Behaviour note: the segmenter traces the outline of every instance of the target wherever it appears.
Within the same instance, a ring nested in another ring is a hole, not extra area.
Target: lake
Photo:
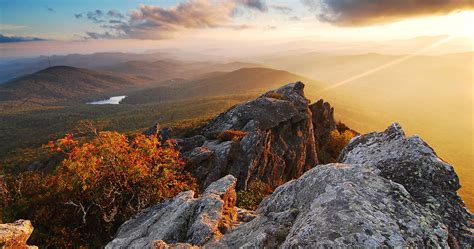
[[[126,98],[128,96],[113,96],[115,97],[111,97],[108,99],[101,100],[97,101],[89,102],[87,104],[101,105],[102,104],[119,104],[122,100]]]

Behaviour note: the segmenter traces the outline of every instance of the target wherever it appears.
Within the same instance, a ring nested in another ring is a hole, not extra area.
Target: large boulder
[[[277,188],[274,193],[263,201],[257,211],[257,217],[251,221],[238,227],[230,233],[223,236],[219,242],[207,245],[211,248],[271,248],[275,247],[288,248],[333,248],[360,247],[364,248],[387,247],[447,247],[448,232],[442,223],[428,210],[414,200],[403,186],[381,176],[380,171],[375,167],[367,165],[329,164],[317,167],[307,172],[301,178],[289,182]]]
[[[28,248],[33,249],[38,247],[35,246],[28,246],[27,241],[33,231],[33,226],[29,220],[18,220],[13,223],[0,224],[0,248],[17,248],[21,249],[24,248]]]
[[[407,137],[399,124],[394,123],[383,132],[375,132],[355,137],[342,152],[339,159],[340,162],[351,164],[365,164],[372,165],[380,170],[380,175],[404,186],[416,202],[430,210],[435,217],[439,217],[441,222],[447,226],[450,237],[450,246],[463,248],[474,245],[474,238],[472,232],[474,228],[473,216],[467,209],[456,191],[460,188],[459,179],[452,166],[440,159],[431,147],[418,136]]]
[[[238,180],[238,189],[246,189],[249,182],[257,179],[267,183],[271,186],[275,187],[285,182],[298,177],[318,163],[311,111],[308,106],[309,100],[304,97],[304,83],[296,82],[266,93],[254,100],[238,105],[219,115],[202,128],[202,135],[178,141],[185,159],[188,163],[187,167],[195,176],[203,187],[228,174],[234,175]],[[231,135],[236,134],[234,138],[221,135],[227,133]]]
[[[203,245],[208,242],[218,240],[225,232],[229,231],[237,217],[237,213],[235,209],[236,195],[235,189],[236,181],[235,177],[228,175],[213,183],[207,187],[202,196],[195,198],[193,191],[182,192],[172,199],[162,202],[143,211],[124,223],[119,229],[114,240],[107,244],[105,248],[152,248],[153,246],[165,248],[185,248],[192,245]],[[176,244],[174,245],[169,245],[165,243]]]

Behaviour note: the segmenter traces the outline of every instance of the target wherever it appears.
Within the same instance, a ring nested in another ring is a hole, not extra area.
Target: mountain
[[[132,76],[117,73],[113,74],[105,72],[77,68],[66,66],[58,66],[45,69],[9,82],[0,86],[0,101],[32,101],[42,103],[69,100],[88,99],[92,96],[108,92],[121,90],[141,85],[150,80],[148,78]]]
[[[298,81],[302,80],[315,89],[321,88],[323,84],[314,80],[309,79],[286,71],[259,67],[257,68],[243,68],[230,72],[213,72],[197,79],[184,82],[170,86],[162,86],[141,90],[130,94],[122,103],[136,104],[149,103],[176,100],[224,95],[245,94],[254,94],[274,88],[286,82]]]
[[[0,61],[0,84],[13,79],[45,69],[52,66],[67,66],[90,69],[97,69],[115,64],[124,63],[128,61],[136,61],[150,62],[155,61],[159,58],[163,60],[173,58],[172,56],[164,52],[143,54],[127,53],[110,53],[76,54],[45,56],[41,56],[33,58],[25,58]]]
[[[467,248],[474,243],[472,216],[456,192],[460,188],[459,179],[453,167],[439,158],[431,147],[418,136],[407,136],[399,124],[394,123],[382,132],[374,132],[354,137],[341,152],[337,164],[318,161],[317,137],[314,128],[324,125],[312,116],[326,116],[312,112],[324,106],[322,112],[332,111],[329,106],[322,104],[310,105],[304,94],[304,83],[296,82],[265,93],[256,99],[233,107],[213,119],[203,127],[198,135],[174,141],[183,152],[182,156],[193,174],[197,177],[203,191],[198,196],[192,191],[182,192],[173,198],[159,203],[141,212],[122,224],[113,240],[104,248],[147,248],[152,246],[162,248],[202,246],[206,248],[270,248],[369,247],[416,247]],[[236,191],[248,189],[252,181],[261,181],[277,188],[261,202],[255,212],[235,207],[239,197]],[[166,134],[162,128],[157,134]],[[163,140],[173,138],[161,136]]]
[[[224,63],[204,62],[192,62],[175,60],[171,59],[161,60],[151,62],[145,61],[129,61],[101,68],[102,69],[113,72],[125,73],[140,76],[144,76],[153,78],[155,82],[161,82],[176,78],[187,79],[191,79],[199,77],[215,71],[222,72],[227,72],[237,70],[246,67],[255,67],[262,66],[258,64],[239,62]]]

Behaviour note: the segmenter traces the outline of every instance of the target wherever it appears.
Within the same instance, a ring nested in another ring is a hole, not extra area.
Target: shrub
[[[351,129],[346,125],[343,123],[339,121],[336,124],[336,129],[341,133],[345,132],[346,131]]]
[[[273,192],[273,189],[266,183],[259,180],[255,180],[250,183],[247,190],[237,192],[237,206],[241,208],[252,210],[256,210],[262,200]]]
[[[222,141],[232,141],[230,140],[236,141],[241,140],[247,133],[243,131],[237,130],[225,130],[218,135],[217,138]]]
[[[155,136],[137,135],[129,140],[125,135],[115,132],[100,132],[91,141],[84,143],[77,142],[70,134],[64,138],[48,144],[48,148],[66,157],[52,175],[35,172],[27,172],[15,177],[8,177],[6,183],[10,197],[5,209],[5,218],[12,220],[20,218],[32,220],[35,229],[32,238],[32,243],[48,247],[75,247],[84,246],[99,247],[112,238],[118,226],[140,210],[183,191],[196,188],[195,180],[183,170],[183,164],[179,159],[179,152],[170,144],[162,145]]]
[[[265,95],[265,96],[269,98],[277,99],[282,100],[287,100],[287,98],[283,95],[279,93],[275,92],[270,92]]]
[[[357,134],[350,130],[346,130],[340,133],[337,129],[332,131],[331,130],[329,140],[327,144],[327,150],[330,155],[334,158],[337,159],[342,151],[353,137]]]

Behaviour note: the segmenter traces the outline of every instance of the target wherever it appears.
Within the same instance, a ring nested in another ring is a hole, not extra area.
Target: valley
[[[181,123],[199,124],[235,104],[242,102],[288,82],[305,81],[307,96],[314,101],[322,98],[334,105],[336,118],[359,132],[381,130],[394,121],[400,122],[406,129],[407,133],[420,135],[433,145],[440,157],[455,165],[463,186],[460,192],[469,206],[474,205],[474,187],[468,179],[472,174],[473,152],[472,110],[472,70],[469,66],[472,61],[472,53],[466,53],[424,56],[416,56],[400,63],[354,79],[369,69],[398,60],[403,56],[375,54],[348,55],[347,56],[309,53],[298,56],[260,60],[253,63],[231,62],[208,62],[204,63],[174,60],[157,60],[149,56],[148,61],[126,61],[112,64],[104,59],[92,69],[84,69],[69,67],[54,67],[23,77],[0,86],[0,107],[2,111],[1,138],[5,142],[0,149],[0,155],[10,158],[7,167],[11,168],[17,158],[26,148],[38,146],[75,130],[78,123],[85,120],[92,121],[103,130],[115,130],[132,133],[144,130],[158,120],[163,126],[175,126]],[[117,105],[86,105],[85,103],[122,95],[127,96]],[[69,64],[79,65],[88,58],[85,54],[78,62],[69,58]],[[352,79],[343,84],[333,87],[346,79]]]

